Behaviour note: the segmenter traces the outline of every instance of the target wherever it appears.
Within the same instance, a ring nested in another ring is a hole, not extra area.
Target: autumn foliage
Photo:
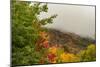
[[[12,12],[11,16],[12,22],[12,28],[11,26],[12,30],[12,64],[13,66],[20,65],[24,65],[41,64],[58,63],[72,62],[89,61],[95,61],[96,59],[96,55],[95,57],[96,51],[95,44],[89,44],[86,49],[84,49],[80,51],[78,51],[80,52],[76,54],[66,51],[66,50],[63,45],[64,44],[51,44],[49,40],[50,38],[49,34],[48,33],[47,28],[46,30],[43,26],[47,24],[53,23],[53,19],[56,18],[57,15],[53,15],[49,17],[42,19],[39,18],[40,13],[43,12],[45,13],[49,11],[48,10],[47,3],[42,4],[37,2],[38,3],[33,3],[35,4],[30,6],[31,2],[20,1],[12,0],[11,10]],[[82,42],[81,43],[82,45]]]
[[[64,48],[61,47],[56,45],[56,44],[54,46],[52,46],[49,44],[48,38],[49,38],[49,35],[48,36],[46,32],[40,32],[41,35],[40,35],[41,37],[40,38],[43,38],[41,40],[43,40],[42,42],[40,42],[38,44],[35,45],[38,45],[36,48],[39,47],[39,45],[41,45],[41,48],[38,48],[39,50],[46,49],[46,51],[43,52],[44,54],[43,55],[45,55],[44,57],[42,57],[42,60],[39,61],[43,64],[44,63],[78,62],[79,61],[79,58],[78,58],[79,57],[73,54],[69,53],[68,52],[64,51]],[[40,44],[38,45],[38,44]],[[41,33],[42,33],[42,34]],[[47,37],[47,38],[46,37]],[[46,61],[45,61],[46,60]]]

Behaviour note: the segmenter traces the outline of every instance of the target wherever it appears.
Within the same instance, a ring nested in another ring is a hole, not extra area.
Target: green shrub
[[[88,46],[86,50],[83,50],[78,54],[80,58],[80,61],[95,61],[96,59],[96,48],[95,44],[92,44]]]

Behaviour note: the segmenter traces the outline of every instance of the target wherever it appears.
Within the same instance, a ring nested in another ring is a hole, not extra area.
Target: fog
[[[55,4],[48,4],[48,12],[46,13],[41,13],[40,17],[41,19],[44,18],[48,17],[55,14],[59,15],[52,21],[55,23],[50,24],[48,24],[44,27],[50,28],[57,29],[63,32],[70,32],[75,33],[82,36],[94,38],[95,34],[95,7],[93,6],[86,6],[72,5]]]

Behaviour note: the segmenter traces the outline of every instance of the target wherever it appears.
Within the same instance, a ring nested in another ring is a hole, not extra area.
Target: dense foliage
[[[90,44],[86,49],[87,50],[83,50],[78,54],[80,58],[80,61],[95,61],[96,59],[96,46],[94,44]]]
[[[47,4],[42,5],[39,3],[34,3],[34,5],[30,6],[31,2],[17,1],[12,1],[11,9],[12,13],[12,52],[13,50],[12,55],[12,62],[15,66],[16,63],[16,65],[31,64],[37,62],[37,59],[34,58],[38,58],[37,57],[35,53],[34,48],[36,42],[39,37],[39,32],[44,30],[42,28],[41,26],[49,23],[52,23],[54,17],[55,19],[56,15],[54,15],[50,17],[40,20],[38,17],[38,15],[42,12],[47,12],[48,8],[47,9]],[[34,59],[34,60],[32,59],[33,57]]]

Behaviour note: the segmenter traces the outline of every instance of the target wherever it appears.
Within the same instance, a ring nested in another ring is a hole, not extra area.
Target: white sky
[[[66,31],[71,32],[78,34],[82,36],[83,36],[87,37],[85,36],[91,37],[93,38],[95,34],[95,7],[91,6],[81,6],[71,5],[57,4],[48,4],[48,9],[49,7],[48,12],[49,13],[41,13],[41,16],[39,17],[44,18],[50,16],[54,14],[58,14],[58,16],[54,19],[54,23],[52,24],[48,24],[47,27],[62,30],[60,31],[68,32]]]

